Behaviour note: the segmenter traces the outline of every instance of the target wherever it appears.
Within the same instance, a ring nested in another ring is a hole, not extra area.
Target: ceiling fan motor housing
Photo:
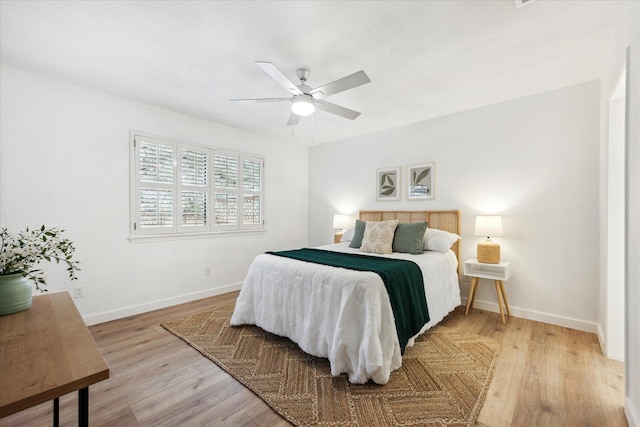
[[[298,68],[296,71],[297,76],[303,83],[307,81],[310,75],[310,70],[305,68]]]

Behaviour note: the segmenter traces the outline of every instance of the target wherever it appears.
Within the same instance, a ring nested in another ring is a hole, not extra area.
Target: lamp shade
[[[352,217],[348,215],[344,215],[336,214],[333,218],[333,229],[339,229],[341,230],[346,229],[352,226],[353,221]]]
[[[315,110],[315,103],[313,97],[309,95],[297,95],[292,99],[291,104],[291,111],[295,114],[299,116],[304,117],[311,115]]]
[[[490,216],[476,216],[475,235],[478,236],[484,236],[488,237],[495,236],[503,236],[503,233],[501,216],[495,215]]]

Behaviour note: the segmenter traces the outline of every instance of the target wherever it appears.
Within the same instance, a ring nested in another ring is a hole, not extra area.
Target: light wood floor
[[[90,417],[92,426],[284,426],[289,425],[258,398],[210,361],[161,327],[162,322],[235,301],[237,293],[231,293],[98,325],[90,328],[111,370],[111,379],[90,387]],[[464,317],[464,308],[458,307],[441,324],[494,338],[502,342],[501,354],[485,403],[477,421],[477,426],[613,426],[628,426],[623,411],[624,388],[623,364],[603,357],[595,335],[518,318],[510,318],[504,326],[496,314],[475,309]],[[0,426],[52,426],[52,403],[46,403],[0,420]],[[61,426],[77,425],[77,397],[75,393],[60,398]]]

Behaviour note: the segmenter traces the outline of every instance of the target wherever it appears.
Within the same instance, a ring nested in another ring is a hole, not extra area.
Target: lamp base
[[[482,263],[493,264],[498,264],[500,261],[500,248],[499,244],[489,241],[478,243],[477,248],[477,258],[478,262]]]

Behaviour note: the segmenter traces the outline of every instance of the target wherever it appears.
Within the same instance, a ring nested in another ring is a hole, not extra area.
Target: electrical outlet
[[[84,288],[82,287],[74,287],[74,297],[75,299],[84,298]]]
[[[205,267],[205,273],[203,274],[207,275],[211,275],[211,271],[210,267]]]

